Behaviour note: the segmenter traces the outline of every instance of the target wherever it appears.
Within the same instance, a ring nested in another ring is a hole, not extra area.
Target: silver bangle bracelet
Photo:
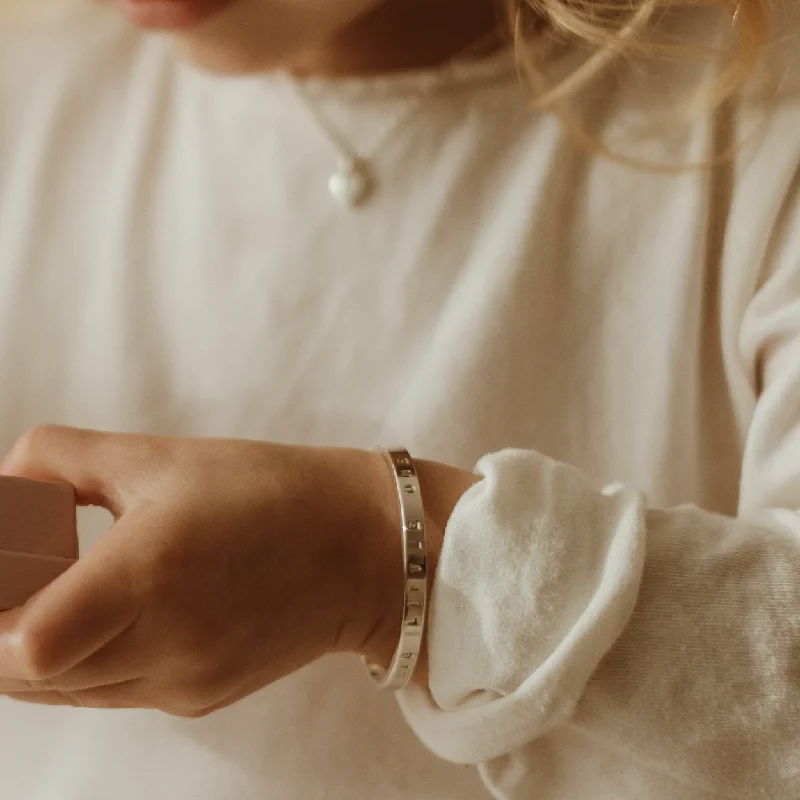
[[[363,659],[377,688],[398,690],[407,685],[411,678],[422,647],[427,605],[427,550],[424,512],[419,482],[413,461],[407,450],[398,447],[382,449],[390,464],[395,481],[400,504],[402,549],[404,572],[404,605],[399,644],[388,670]]]

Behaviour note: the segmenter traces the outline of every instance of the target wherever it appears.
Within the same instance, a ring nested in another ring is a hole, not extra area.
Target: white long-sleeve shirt
[[[786,71],[770,117],[734,160],[717,168],[666,175],[629,169],[577,147],[552,115],[528,110],[508,56],[438,72],[439,87],[397,131],[374,160],[377,193],[359,212],[338,208],[325,190],[336,156],[281,74],[219,79],[180,63],[164,39],[144,39],[104,12],[69,25],[4,32],[0,46],[0,448],[40,421],[158,433],[237,436],[337,446],[405,442],[413,454],[480,470],[486,477],[461,499],[449,524],[435,585],[430,622],[430,691],[409,688],[399,698],[374,692],[357,657],[328,657],[208,719],[182,720],[153,712],[47,708],[0,701],[0,797],[16,800],[484,800],[490,796],[520,800],[795,800],[800,793],[800,366],[800,106]],[[436,74],[425,72],[362,79],[312,80],[307,89],[358,150]],[[643,137],[630,147],[648,157],[700,162],[757,124],[754,98],[694,119],[668,138]],[[653,111],[652,92],[631,76],[590,93],[583,108],[594,134],[613,139]],[[104,521],[90,513],[84,521],[84,549],[100,534]]]

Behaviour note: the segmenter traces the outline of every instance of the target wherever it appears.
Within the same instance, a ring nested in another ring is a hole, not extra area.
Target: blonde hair
[[[653,30],[664,17],[680,8],[698,8],[704,5],[717,9],[729,18],[731,36],[723,48],[713,52],[723,60],[723,68],[710,86],[703,87],[697,99],[705,108],[719,103],[736,92],[755,69],[769,38],[772,13],[771,0],[668,0],[511,0],[509,9],[520,56],[526,73],[540,90],[537,102],[544,106],[553,104],[583,89],[597,76],[619,59],[639,57],[688,58],[710,53],[709,49],[698,44],[659,41],[653,37]],[[537,25],[543,19],[555,34],[566,41],[590,48],[591,54],[579,68],[556,85],[549,85],[544,67],[535,57],[536,49],[520,47],[528,29]]]
[[[772,19],[772,0],[506,0],[520,74],[532,91],[531,103],[558,115],[576,140],[588,149],[630,166],[663,172],[677,172],[725,161],[738,151],[743,142],[733,143],[711,160],[696,164],[668,164],[631,156],[607,144],[583,126],[573,101],[596,81],[622,63],[639,67],[645,62],[713,60],[716,66],[714,76],[705,82],[695,80],[688,96],[682,97],[678,106],[668,110],[672,121],[690,120],[699,114],[713,112],[736,94],[756,72],[770,39]],[[678,17],[681,12],[700,12],[705,10],[722,16],[723,25],[714,27],[725,33],[722,43],[704,44],[700,30],[695,42],[687,32],[681,41],[657,33],[667,19]],[[584,59],[564,76],[554,79],[550,77],[548,67],[553,49],[540,42],[543,37],[584,52]],[[746,138],[756,134],[755,128]]]

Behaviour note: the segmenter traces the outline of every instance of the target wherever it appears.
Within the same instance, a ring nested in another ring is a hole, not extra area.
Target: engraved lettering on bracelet
[[[389,670],[379,670],[374,675],[380,678],[381,688],[400,688],[407,683],[413,671],[417,658],[425,623],[425,610],[427,603],[427,557],[425,539],[425,522],[422,505],[422,492],[412,458],[403,447],[394,447],[383,451],[388,457],[399,495],[402,526],[401,531],[405,570],[405,597],[403,621],[399,643]]]

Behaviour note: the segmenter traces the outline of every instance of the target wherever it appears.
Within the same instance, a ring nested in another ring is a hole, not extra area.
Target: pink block
[[[7,610],[22,605],[29,598],[65,571],[78,559],[78,548],[75,495],[71,486],[59,483],[35,481],[21,478],[0,476],[0,610]]]

